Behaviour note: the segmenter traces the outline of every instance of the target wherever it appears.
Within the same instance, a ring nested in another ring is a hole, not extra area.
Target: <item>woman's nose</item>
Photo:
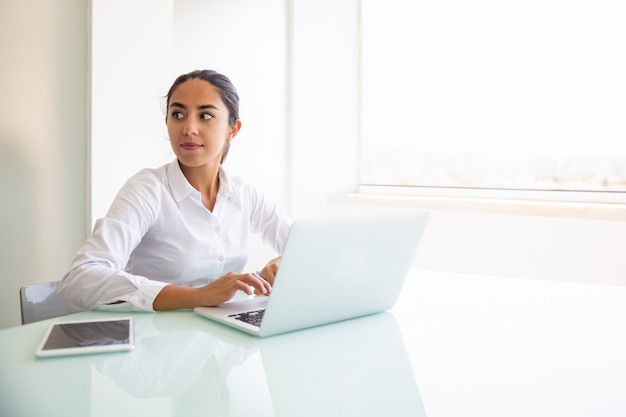
[[[198,122],[190,118],[186,122],[183,127],[183,134],[188,135],[197,135],[198,133]]]

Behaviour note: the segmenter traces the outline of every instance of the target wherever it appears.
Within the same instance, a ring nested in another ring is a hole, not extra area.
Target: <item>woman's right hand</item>
[[[202,287],[196,288],[192,288],[174,285],[168,285],[163,288],[154,300],[153,307],[154,311],[161,311],[183,309],[191,309],[196,307],[215,306],[222,304],[233,298],[237,291],[242,291],[249,295],[270,295],[271,291],[271,285],[264,279],[254,273],[248,273],[240,274],[231,272]]]
[[[232,272],[219,278],[205,286],[199,289],[202,294],[202,306],[214,306],[225,303],[234,297],[237,291],[241,291],[249,295],[269,295],[271,291],[271,285],[265,279],[254,273],[249,273],[239,274]]]

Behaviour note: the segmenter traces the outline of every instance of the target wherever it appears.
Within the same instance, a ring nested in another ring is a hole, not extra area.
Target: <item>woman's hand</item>
[[[221,304],[233,298],[237,291],[241,291],[249,295],[269,295],[271,291],[271,286],[268,281],[260,277],[256,274],[252,273],[239,274],[232,272],[217,279],[204,287],[199,288],[203,298],[202,306],[213,306]]]
[[[172,285],[165,286],[158,294],[153,303],[153,310],[158,311],[184,309],[188,309],[205,306],[216,306],[224,303],[233,298],[237,291],[242,291],[249,295],[257,294],[268,295],[271,293],[271,284],[265,279],[254,273],[239,274],[231,272],[202,287],[194,288]]]
[[[263,279],[267,281],[270,285],[274,286],[274,282],[282,257],[280,256],[269,261],[266,265],[261,271],[260,274]]]

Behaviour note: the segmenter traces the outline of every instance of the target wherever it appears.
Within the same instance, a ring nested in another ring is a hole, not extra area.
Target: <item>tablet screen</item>
[[[82,321],[55,323],[50,327],[37,352],[37,356],[50,356],[117,351],[133,349],[132,319],[128,318],[119,319],[113,319]]]

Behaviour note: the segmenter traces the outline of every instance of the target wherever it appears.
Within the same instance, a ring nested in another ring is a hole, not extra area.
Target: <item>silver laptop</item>
[[[231,301],[216,307],[200,307],[193,310],[198,314],[261,337],[270,336],[371,314],[388,310],[395,304],[429,219],[429,212],[403,212],[401,213],[366,215],[345,218],[306,219],[296,220],[292,225],[279,270],[270,297],[260,296],[242,300]]]

